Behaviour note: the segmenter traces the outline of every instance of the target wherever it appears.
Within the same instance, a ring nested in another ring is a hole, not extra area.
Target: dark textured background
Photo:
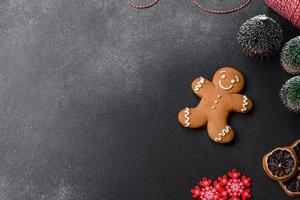
[[[253,0],[251,4],[240,12],[224,15],[215,15],[203,12],[193,5],[190,0],[161,0],[155,7],[145,10],[129,8],[126,0],[1,0],[0,5],[0,192],[0,200],[165,200],[170,199],[191,200],[190,188],[204,176],[216,178],[235,167],[253,178],[253,197],[259,200],[278,200],[289,199],[275,182],[266,177],[261,166],[262,155],[277,146],[288,145],[300,136],[299,115],[285,110],[278,96],[279,88],[290,76],[281,69],[278,56],[266,61],[257,61],[243,55],[238,48],[235,38],[240,25],[248,18],[265,13],[273,17],[283,26],[285,41],[300,33],[289,24],[264,6],[263,1]],[[255,102],[255,110],[249,115],[234,114],[231,119],[231,125],[239,134],[232,145],[220,145],[208,140],[206,129],[188,130],[177,124],[177,112],[184,107],[197,104],[198,100],[190,89],[191,80],[200,75],[211,79],[214,71],[224,65],[234,66],[244,73],[247,83],[245,92]],[[223,1],[215,0],[209,3],[214,8],[227,8],[242,2],[238,0]]]

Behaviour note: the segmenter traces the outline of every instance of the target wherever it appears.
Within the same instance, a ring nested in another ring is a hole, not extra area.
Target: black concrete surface
[[[1,0],[0,8],[0,200],[165,200],[169,199],[192,200],[190,189],[204,176],[215,178],[234,168],[253,178],[253,200],[282,200],[289,199],[275,182],[271,181],[262,170],[261,161],[264,154],[276,147],[288,145],[300,137],[300,116],[285,109],[277,95],[281,86],[291,76],[281,69],[278,55],[268,60],[261,61],[251,59],[240,52],[235,38],[240,25],[249,18],[259,14],[268,14],[283,26],[285,42],[300,33],[289,23],[267,8],[262,0],[253,0],[249,6],[238,12],[225,15],[214,15],[201,11],[188,0],[161,0],[155,7],[145,10],[138,10],[128,7],[126,0]],[[216,144],[208,139],[206,129],[190,130],[181,127],[177,122],[177,114],[180,109],[197,104],[198,100],[190,89],[191,80],[201,75],[210,79],[219,66],[234,66],[246,76],[246,87],[244,92],[255,102],[255,110],[248,115],[234,114],[229,122],[238,134],[235,141],[229,145]],[[221,1],[206,1],[206,5],[216,8],[228,8],[239,4],[241,0]]]

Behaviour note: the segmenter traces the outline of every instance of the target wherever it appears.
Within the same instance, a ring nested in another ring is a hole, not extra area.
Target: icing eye
[[[220,78],[225,79],[226,77],[226,75],[224,74],[220,76],[222,77]]]
[[[231,81],[232,85],[233,84],[237,81],[233,79]]]

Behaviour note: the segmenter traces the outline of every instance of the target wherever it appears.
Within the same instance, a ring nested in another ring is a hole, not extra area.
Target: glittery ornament
[[[296,75],[296,74],[300,74],[300,36],[294,38],[287,42],[282,50],[281,57],[281,63],[283,67],[288,73]]]
[[[261,59],[272,56],[280,50],[282,46],[283,37],[282,30],[280,26],[276,21],[271,18],[264,15],[258,15],[248,20],[241,26],[237,36],[237,40],[243,52],[249,56],[256,58]]]
[[[289,79],[282,87],[280,91],[280,96],[285,106],[290,110],[295,112],[299,112],[300,110],[300,77],[299,75]]]

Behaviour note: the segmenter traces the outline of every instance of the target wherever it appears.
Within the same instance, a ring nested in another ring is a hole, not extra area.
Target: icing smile
[[[224,86],[222,80],[225,80],[227,76],[226,73],[226,71],[222,71],[219,73],[223,74],[221,76],[221,80],[219,80],[219,85],[221,88],[225,90],[229,90],[233,88],[235,83],[238,83],[239,81],[239,79],[237,75],[234,75],[236,76],[232,79],[230,81],[231,84],[228,86]]]
[[[222,80],[219,80],[219,85],[222,89],[227,90],[231,90],[229,89],[233,88],[233,85],[228,85],[230,86],[226,87],[222,84]]]

